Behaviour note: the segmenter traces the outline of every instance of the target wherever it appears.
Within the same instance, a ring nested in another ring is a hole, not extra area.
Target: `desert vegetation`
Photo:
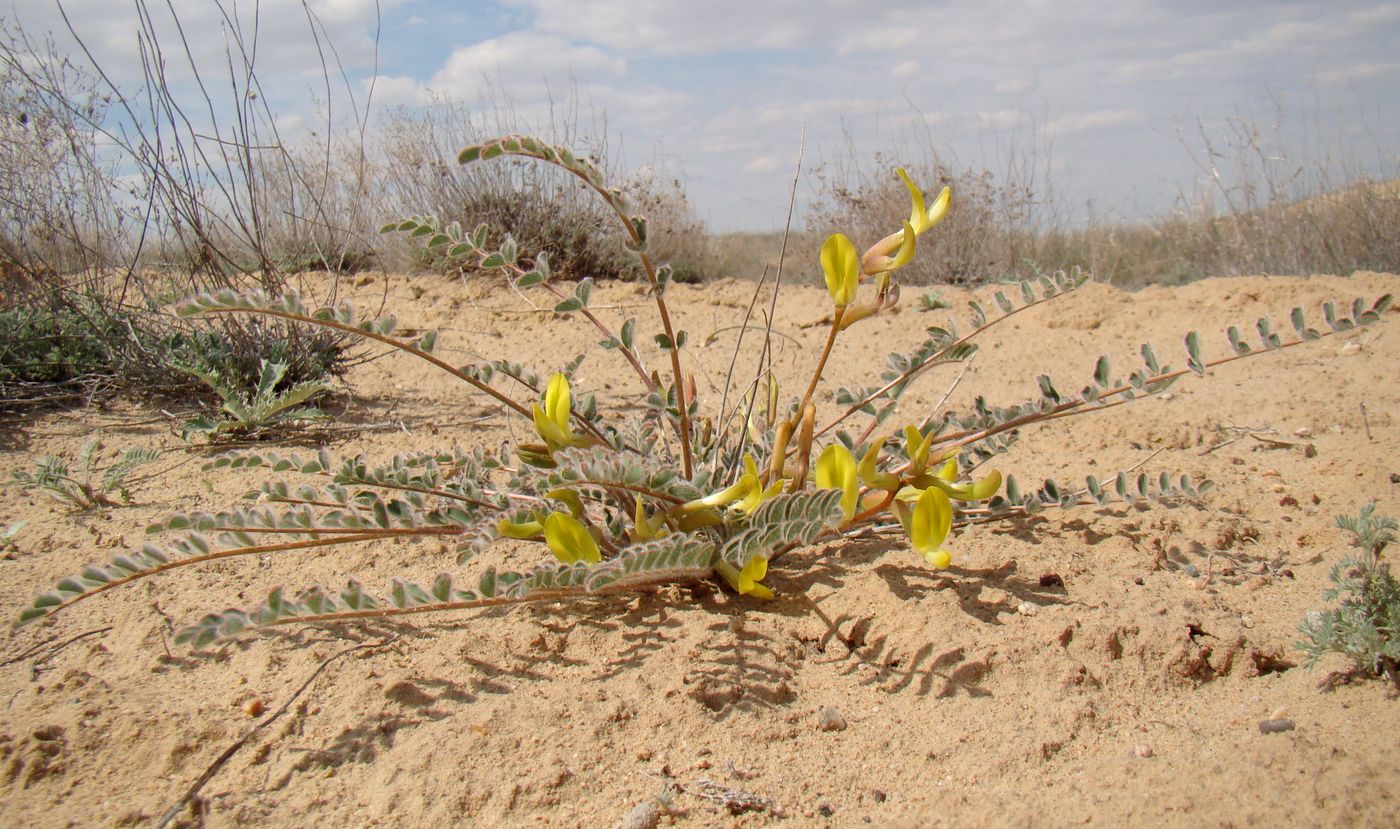
[[[9,429],[4,601],[15,612],[8,680],[27,730],[0,734],[8,781],[31,818],[88,751],[126,742],[182,780],[178,792],[101,761],[102,790],[127,823],[266,819],[305,775],[350,777],[347,804],[417,784],[444,796],[372,804],[377,816],[426,824],[461,815],[643,821],[804,820],[875,811],[918,822],[952,803],[924,801],[928,766],[952,756],[1004,781],[1072,761],[1079,781],[1097,774],[1075,751],[1145,763],[1160,748],[1199,763],[1198,739],[1277,738],[1318,725],[1287,710],[1181,725],[1229,686],[1238,711],[1283,694],[1340,732],[1359,730],[1320,695],[1340,692],[1378,721],[1395,718],[1377,676],[1396,684],[1396,588],[1384,555],[1396,528],[1371,499],[1395,440],[1391,276],[1287,282],[1277,298],[1266,275],[1395,271],[1400,194],[1391,182],[1279,167],[1255,129],[1241,122],[1229,148],[1207,146],[1215,192],[1183,196],[1179,213],[1138,223],[1070,222],[1034,163],[993,171],[947,165],[935,150],[816,171],[817,198],[785,234],[711,235],[688,205],[682,182],[616,165],[605,142],[581,143],[576,112],[527,134],[508,107],[476,111],[449,102],[375,119],[364,109],[312,142],[284,140],[262,97],[250,43],[231,42],[232,82],[193,76],[201,99],[235,114],[210,141],[191,105],[158,69],[180,51],[147,28],[146,95],[115,89],[102,73],[12,29],[0,45],[0,269],[0,399]],[[852,793],[843,799],[733,758],[767,744],[797,743],[795,770],[847,731],[868,733],[827,776]],[[1359,779],[1321,739],[1290,744],[1314,769],[1313,802],[1264,806],[1326,820]],[[155,677],[197,737],[172,731],[167,710],[122,725],[95,703]],[[1161,306],[1138,314],[1124,288],[1195,284],[1187,315],[1211,322],[1162,331]],[[1054,711],[1027,745],[985,707],[1023,697]],[[1263,400],[1210,403],[1228,372],[1244,372]],[[1278,744],[1250,744],[1252,783],[1268,788]],[[461,757],[449,783],[423,773],[442,740]],[[1343,539],[1316,516],[1335,502],[1359,555],[1337,561]],[[320,696],[342,724],[320,733],[311,691],[323,675],[337,678]],[[1365,754],[1362,780],[1387,780],[1398,771],[1386,751]],[[664,759],[681,734],[705,748],[684,771]],[[968,756],[968,722],[1002,736]],[[611,782],[576,790],[585,755]],[[850,775],[877,754],[894,783]],[[1346,660],[1318,685],[1293,667]],[[1353,798],[1363,818],[1385,811],[1385,798]],[[254,722],[220,730],[227,704]],[[1136,805],[1115,800],[1112,818],[1132,823]],[[134,414],[103,428],[104,407]],[[531,685],[553,671],[561,691]],[[239,788],[210,794],[220,774]],[[1103,330],[1125,342],[1087,344]]]

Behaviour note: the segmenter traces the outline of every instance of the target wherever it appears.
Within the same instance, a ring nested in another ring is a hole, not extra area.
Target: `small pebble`
[[[831,818],[834,814],[834,809],[829,804],[823,803],[818,808],[818,814],[825,818]]]
[[[1294,730],[1296,728],[1294,721],[1288,718],[1278,718],[1260,721],[1258,725],[1260,733],[1265,734],[1269,734],[1282,733]]]
[[[1286,492],[1287,488],[1282,484],[1273,484],[1270,488],[1273,493],[1278,494]]]
[[[648,748],[637,750],[636,755],[636,759],[643,762],[650,761],[653,757],[653,751]]]
[[[1400,473],[1390,473],[1389,478],[1389,482],[1393,484],[1400,484]]]
[[[1017,614],[1024,616],[1035,616],[1038,612],[1038,607],[1028,602],[1022,601],[1017,607]]]
[[[1154,756],[1154,750],[1150,745],[1143,743],[1139,743],[1133,747],[1132,752],[1134,756],[1141,758],[1149,758]]]
[[[821,731],[844,731],[847,727],[847,723],[840,711],[834,707],[826,706],[820,706],[818,714],[818,726]]]
[[[650,798],[636,804],[627,814],[618,825],[618,829],[654,829],[658,826],[661,815],[661,809],[656,800]]]
[[[246,714],[251,717],[259,717],[266,709],[266,704],[259,698],[254,698],[249,700],[244,704],[243,709]]]
[[[1312,430],[1307,427],[1301,427],[1294,431],[1295,436],[1304,438],[1313,436]]]
[[[1061,576],[1052,572],[1044,574],[1039,577],[1039,585],[1043,587],[1065,587],[1064,582]]]
[[[1314,444],[1309,443],[1304,446],[1304,454],[1305,458],[1313,458],[1317,456],[1318,452]]]
[[[1269,720],[1279,720],[1287,717],[1287,710],[1283,707],[1277,707],[1270,715]]]
[[[887,794],[883,790],[875,789],[872,794],[876,803],[884,803],[887,798]]]
[[[1193,564],[1187,563],[1183,569],[1187,575],[1194,578],[1199,576],[1199,569]]]
[[[1280,506],[1289,507],[1297,507],[1299,502],[1293,495],[1285,495],[1279,502]]]
[[[1144,585],[1145,581],[1144,581],[1143,577],[1139,576],[1133,579],[1133,583],[1140,586]]]

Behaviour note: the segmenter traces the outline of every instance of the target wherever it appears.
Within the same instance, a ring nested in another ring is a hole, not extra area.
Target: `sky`
[[[381,117],[446,98],[474,108],[505,100],[524,122],[539,127],[560,109],[575,111],[581,139],[607,140],[613,163],[625,169],[647,168],[681,181],[694,207],[715,231],[777,229],[783,225],[800,153],[798,208],[818,196],[819,172],[838,176],[853,164],[876,171],[875,156],[914,163],[933,150],[952,163],[1002,173],[1012,158],[1027,160],[1047,177],[1072,215],[1138,217],[1170,211],[1179,197],[1210,185],[1205,140],[1224,148],[1232,118],[1259,126],[1267,162],[1287,175],[1325,153],[1337,166],[1394,177],[1400,164],[1400,2],[1001,0],[966,3],[847,0],[506,0],[499,2],[418,0],[170,0],[192,45],[191,54],[216,69],[232,32],[256,38],[258,73],[287,134],[311,129],[327,96],[316,48],[333,48],[344,71],[343,88],[329,95],[345,113],[350,99]],[[133,6],[122,0],[63,0],[73,28],[119,84],[140,79]],[[60,48],[73,48],[53,0],[22,0],[0,12],[32,33],[54,29]],[[150,9],[158,28],[169,32],[165,0]]]

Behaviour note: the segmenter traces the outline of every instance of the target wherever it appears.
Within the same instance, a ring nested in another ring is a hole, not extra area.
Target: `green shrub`
[[[1359,555],[1346,556],[1332,568],[1329,577],[1334,586],[1325,594],[1328,600],[1341,600],[1338,607],[1309,613],[1299,628],[1304,638],[1298,645],[1311,667],[1325,653],[1334,652],[1349,656],[1358,670],[1386,676],[1400,693],[1400,587],[1382,556],[1384,549],[1396,540],[1397,523],[1394,518],[1375,515],[1375,502],[1362,508],[1357,517],[1337,516],[1337,525],[1351,535],[1351,545],[1361,551]]]
[[[61,392],[98,383],[129,393],[208,396],[210,387],[176,365],[218,374],[227,387],[251,390],[259,387],[264,361],[287,367],[278,389],[323,382],[344,373],[348,357],[346,336],[333,331],[268,320],[236,320],[194,325],[157,312],[134,310],[112,310],[103,300],[91,296],[59,294],[48,304],[0,310],[0,402],[41,401]]]
[[[79,303],[88,313],[72,308],[17,307],[0,310],[0,400],[19,393],[19,386],[36,384],[69,385],[93,378],[112,376],[115,372],[113,342],[125,336],[123,325],[129,318],[101,315],[91,304]]]
[[[86,442],[78,454],[75,468],[67,459],[57,456],[46,456],[36,463],[33,471],[17,470],[12,475],[24,490],[38,489],[78,510],[86,510],[100,506],[116,506],[113,495],[119,496],[123,502],[131,502],[131,493],[128,488],[128,476],[137,468],[154,461],[158,454],[153,450],[129,449],[105,467],[98,466],[102,444],[96,439]]]
[[[256,436],[269,430],[288,426],[301,421],[327,419],[327,415],[317,408],[301,405],[331,389],[328,383],[310,381],[287,384],[285,378],[288,371],[288,364],[264,360],[256,386],[250,391],[246,386],[233,383],[218,371],[205,366],[173,363],[174,367],[201,379],[223,400],[218,416],[194,418],[182,426],[182,439],[189,440],[196,435],[203,435],[212,441],[225,434],[231,434],[241,437]]]
[[[252,391],[262,386],[265,364],[277,364],[285,367],[275,388],[279,391],[307,384],[323,384],[328,379],[342,376],[347,369],[348,338],[333,331],[297,325],[280,324],[275,320],[243,320],[241,325],[194,329],[169,335],[159,344],[166,365],[185,376],[218,375],[220,386],[227,390]],[[215,386],[200,378],[206,385],[199,390],[205,394]]]

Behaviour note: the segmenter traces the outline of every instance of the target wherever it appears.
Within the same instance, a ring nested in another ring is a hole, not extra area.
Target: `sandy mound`
[[[94,599],[9,637],[0,653],[0,825],[150,826],[223,752],[312,681],[278,720],[252,736],[203,788],[196,806],[206,826],[610,825],[669,782],[684,786],[661,825],[1385,825],[1394,820],[1400,788],[1400,706],[1378,681],[1325,683],[1344,659],[1305,670],[1293,645],[1302,614],[1322,605],[1327,571],[1346,546],[1332,519],[1376,498],[1382,512],[1399,515],[1400,316],[1368,330],[1229,365],[1157,399],[1029,430],[996,466],[1031,485],[1050,475],[1067,482],[1143,464],[1216,481],[1200,506],[1058,511],[1026,525],[973,527],[952,541],[954,567],[938,573],[894,541],[824,544],[784,558],[769,577],[779,599],[760,603],[701,586],[590,604],[440,616],[414,627],[384,624],[293,630],[194,652],[167,646],[172,628],[211,610],[252,604],[274,585],[340,584],[347,572],[380,589],[395,575],[424,579],[453,565],[437,544],[368,547],[300,556],[247,558],[177,571]],[[1211,356],[1224,353],[1223,327],[1269,314],[1285,329],[1290,308],[1397,291],[1397,277],[1364,273],[1351,278],[1236,278],[1129,294],[1096,284],[994,329],[947,404],[963,409],[979,394],[1004,405],[1032,396],[1040,372],[1070,390],[1088,383],[1100,352],[1127,368],[1146,339],[1164,361],[1182,365],[1181,333],[1199,328]],[[0,565],[0,603],[14,614],[51,580],[141,541],[145,523],[169,511],[228,506],[262,478],[244,473],[203,472],[162,418],[121,408],[49,415],[5,436],[0,477],[51,452],[74,453],[88,435],[170,450],[136,491],[137,505],[76,516],[10,484],[0,495],[5,523],[29,521]],[[584,326],[520,308],[512,295],[445,279],[392,277],[352,288],[371,303],[383,295],[405,325],[442,328],[442,345],[458,362],[500,356],[545,369],[587,351],[579,385],[623,406],[636,403],[638,387]],[[523,427],[425,366],[391,355],[354,370],[345,422],[394,425],[331,445],[336,453],[387,457],[397,450],[498,441]],[[702,393],[718,397],[750,284],[675,289]],[[823,399],[878,372],[886,352],[911,347],[947,314],[906,310],[843,335]],[[823,338],[824,293],[785,287],[775,323],[784,390],[796,392]],[[648,315],[648,305],[631,285],[599,291],[609,319]],[[945,395],[955,368],[924,379],[902,409],[912,418]],[[751,794],[754,809],[733,816],[716,801],[722,786]],[[1288,716],[1296,730],[1261,735],[1259,721]],[[942,291],[959,308],[968,293]]]

